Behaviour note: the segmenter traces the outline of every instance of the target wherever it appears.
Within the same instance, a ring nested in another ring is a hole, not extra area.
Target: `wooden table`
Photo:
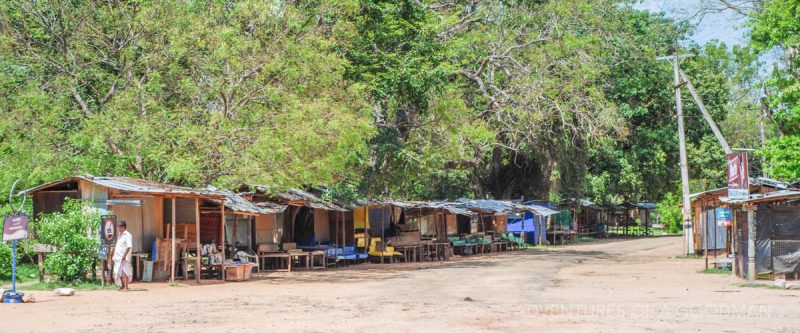
[[[492,247],[492,252],[494,252],[507,251],[508,247],[508,242],[504,241],[493,241],[491,245]],[[494,250],[495,246],[497,250],[496,251]]]
[[[477,252],[477,244],[467,243],[462,246],[462,251],[461,255],[475,255]]]
[[[449,243],[422,243],[421,245],[422,249],[423,261],[427,260],[430,257],[431,260],[448,260],[447,246],[449,246]],[[432,253],[435,254],[432,256],[428,256]],[[441,248],[441,252],[439,251]]]
[[[308,253],[309,253],[308,261],[308,265],[306,265],[312,269],[326,269],[327,267],[327,262],[326,251],[322,250],[315,250],[317,251],[307,252]],[[316,266],[315,262],[315,258],[317,258],[318,256],[321,260],[322,265],[320,266]]]
[[[398,252],[402,252],[404,257],[405,262],[416,262],[418,254],[420,250],[420,245],[399,245],[394,247]]]
[[[299,261],[305,256],[306,268],[310,268],[310,252],[294,252],[292,253],[263,253],[259,255],[259,265],[262,265],[261,259],[276,258],[287,262],[287,269],[276,269],[272,271],[282,271],[291,272],[293,269],[293,259],[297,257]]]

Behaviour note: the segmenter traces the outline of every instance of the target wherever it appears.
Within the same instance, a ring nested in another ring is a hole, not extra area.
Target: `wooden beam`
[[[175,257],[176,247],[176,241],[175,237],[176,229],[176,198],[172,196],[172,206],[171,213],[172,217],[171,226],[171,259],[170,278],[170,282],[175,282],[175,273],[176,275],[175,269],[176,261]]]
[[[196,213],[196,254],[194,272],[196,282],[200,284],[200,273],[201,255],[200,232],[200,201],[199,197],[195,197]],[[188,274],[185,271],[184,274]]]
[[[224,266],[226,258],[225,257],[225,207],[223,203],[221,206],[221,250],[222,258],[220,275],[222,280],[225,281]]]
[[[234,212],[234,220],[232,236],[233,236],[233,243],[234,255],[238,248],[238,235],[237,233],[238,231],[239,215]]]

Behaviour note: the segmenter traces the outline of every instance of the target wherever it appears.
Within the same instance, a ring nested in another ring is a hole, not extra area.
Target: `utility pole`
[[[732,154],[733,152],[729,145],[714,121],[688,77],[682,70],[678,69],[681,78],[683,79],[696,103],[700,109],[705,119],[711,128],[713,132],[726,154]]]
[[[765,146],[766,142],[765,125],[765,120],[769,115],[769,107],[767,101],[767,91],[764,87],[764,97],[760,98],[761,106],[761,114],[759,115],[760,145],[761,149]],[[765,170],[766,170],[766,164],[765,157],[761,155],[761,165],[762,175],[765,177],[769,177]]]
[[[683,112],[682,108],[681,83],[679,64],[680,59],[693,56],[693,54],[678,55],[677,53],[670,56],[657,58],[657,60],[664,60],[672,62],[674,73],[674,85],[678,123],[679,148],[680,158],[680,168],[682,188],[682,199],[683,230],[685,253],[689,255],[694,253],[694,240],[692,226],[691,206],[689,189],[688,166],[685,137],[684,120]]]

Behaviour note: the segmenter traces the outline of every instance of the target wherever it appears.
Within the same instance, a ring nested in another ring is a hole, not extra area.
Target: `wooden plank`
[[[225,281],[224,265],[226,260],[225,255],[225,207],[223,203],[221,206],[221,226],[220,230],[221,238],[220,236],[221,242],[221,248],[222,258],[221,269],[220,273],[222,281]]]
[[[196,253],[194,270],[195,280],[198,283],[200,283],[200,264],[201,254],[200,233],[200,199],[196,197],[195,199],[196,211],[196,230],[195,234],[196,248]],[[184,274],[188,274],[185,271]]]
[[[175,238],[176,226],[176,200],[173,196],[172,201],[172,212],[171,235],[171,243],[170,260],[171,264],[170,269],[170,282],[175,282],[175,274],[176,274],[175,270],[176,260],[175,256],[176,250],[176,242]]]

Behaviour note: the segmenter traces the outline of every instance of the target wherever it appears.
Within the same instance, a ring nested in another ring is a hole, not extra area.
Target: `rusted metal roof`
[[[30,194],[60,185],[69,182],[83,180],[94,184],[100,186],[125,192],[168,195],[177,195],[196,196],[208,198],[216,198],[221,199],[226,196],[222,192],[205,189],[196,189],[146,180],[127,177],[87,177],[75,176],[43,184],[33,188],[22,191],[18,194]]]
[[[504,201],[485,199],[472,199],[462,198],[457,200],[458,207],[474,211],[484,212],[498,214],[506,214],[513,211],[516,205],[508,201]]]
[[[286,206],[277,205],[273,206],[259,206],[236,194],[230,191],[223,190],[219,190],[210,186],[206,189],[218,192],[225,194],[224,204],[226,208],[232,211],[248,214],[255,214],[260,215],[280,213],[285,210]],[[212,200],[220,204],[221,200]]]
[[[269,197],[269,200],[281,205],[287,205],[304,206],[312,208],[335,211],[348,212],[349,210],[333,203],[322,199],[308,192],[298,189],[291,189],[286,191],[271,193],[269,186],[255,185],[249,186],[257,192],[265,194]],[[254,192],[246,192],[248,195]]]
[[[777,191],[765,193],[751,194],[748,199],[744,200],[739,200],[731,199],[727,197],[721,197],[720,200],[721,202],[731,204],[754,204],[759,203],[780,202],[789,201],[800,200],[800,191],[794,190],[781,190]]]
[[[764,177],[749,178],[749,187],[751,191],[757,191],[759,186],[762,186],[778,190],[798,190],[797,186],[792,183],[783,182]],[[727,187],[716,188],[700,192],[690,194],[690,201],[696,201],[699,197],[708,195],[715,197],[725,197],[727,194]]]

